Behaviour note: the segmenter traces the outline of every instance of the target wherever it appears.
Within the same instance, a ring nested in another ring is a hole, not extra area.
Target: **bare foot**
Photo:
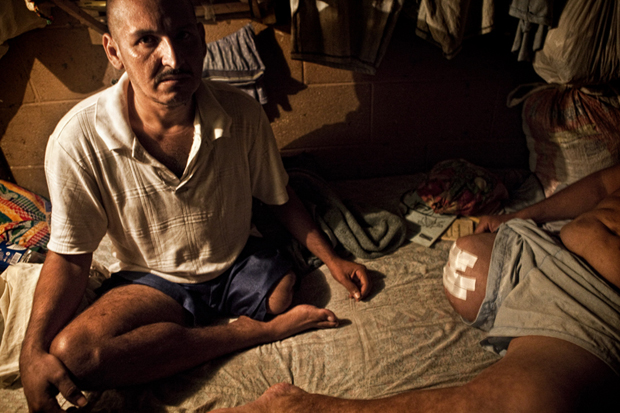
[[[225,409],[220,409],[212,411],[212,413],[276,413],[278,412],[295,413],[293,412],[302,413],[306,407],[312,409],[307,403],[304,403],[304,399],[311,396],[310,394],[293,385],[286,383],[279,383],[272,386],[268,389],[255,401],[240,407]]]
[[[332,311],[325,309],[321,309],[311,305],[302,304],[291,308],[290,310],[277,316],[268,322],[266,326],[274,335],[274,340],[280,340],[306,330],[314,328],[330,328],[337,327],[339,323],[338,319]]]

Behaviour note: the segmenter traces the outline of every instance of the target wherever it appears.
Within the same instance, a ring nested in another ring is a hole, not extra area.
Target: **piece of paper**
[[[457,215],[445,215],[436,213],[422,201],[415,191],[406,195],[407,199],[402,200],[408,207],[408,211],[405,217],[408,227],[408,239],[423,246],[430,247],[456,219]]]

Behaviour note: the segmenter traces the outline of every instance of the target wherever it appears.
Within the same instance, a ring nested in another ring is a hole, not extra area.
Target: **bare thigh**
[[[602,360],[577,345],[555,338],[540,336],[524,336],[512,340],[505,357],[484,371],[466,386],[471,391],[474,398],[483,401],[486,406],[479,406],[478,411],[569,412],[608,412],[616,411],[618,402],[617,391],[620,386],[620,379]]]
[[[184,325],[184,308],[173,299],[160,291],[148,286],[133,284],[114,288],[106,293],[80,314],[61,331],[52,344],[52,351],[55,348],[64,352],[100,345],[102,341],[116,337],[145,325],[163,322],[169,322]]]
[[[491,256],[496,233],[481,233],[459,238],[456,242],[457,247],[475,256],[476,260],[473,267],[468,267],[463,271],[458,271],[459,275],[475,280],[475,290],[467,292],[466,300],[456,297],[444,288],[445,293],[452,307],[467,321],[474,321],[485,297],[487,280]]]

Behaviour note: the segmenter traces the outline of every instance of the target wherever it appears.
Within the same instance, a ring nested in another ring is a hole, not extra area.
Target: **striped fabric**
[[[51,204],[47,199],[10,182],[0,180],[0,241],[4,241],[10,244],[15,244],[30,248],[45,250],[49,239],[49,227],[47,221],[47,216],[51,211]]]

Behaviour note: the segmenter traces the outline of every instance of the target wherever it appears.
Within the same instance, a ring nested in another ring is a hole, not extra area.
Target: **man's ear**
[[[114,67],[118,70],[124,69],[124,65],[121,58],[120,53],[118,46],[116,42],[109,33],[104,33],[102,39],[102,43],[108,59]]]

